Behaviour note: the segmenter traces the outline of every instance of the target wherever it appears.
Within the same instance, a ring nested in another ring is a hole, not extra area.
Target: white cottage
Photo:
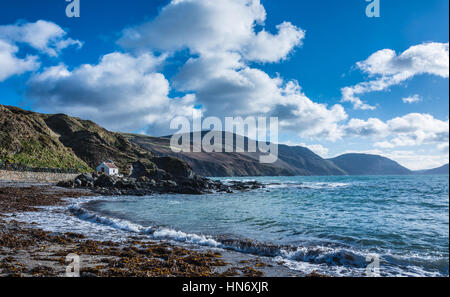
[[[119,174],[119,169],[112,161],[108,161],[102,163],[96,168],[97,172],[106,174],[112,176],[118,176]]]

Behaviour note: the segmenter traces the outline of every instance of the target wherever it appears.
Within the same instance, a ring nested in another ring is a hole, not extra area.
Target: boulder
[[[196,176],[191,167],[185,162],[175,158],[171,157],[159,157],[151,159],[157,166],[158,168],[163,170],[170,175],[176,178],[191,179],[195,178]]]
[[[114,187],[116,183],[116,181],[112,176],[106,175],[101,175],[94,183],[95,187],[108,188]]]

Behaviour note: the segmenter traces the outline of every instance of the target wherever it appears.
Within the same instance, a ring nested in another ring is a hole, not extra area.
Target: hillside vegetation
[[[38,168],[49,168],[76,169],[83,172],[93,170],[88,164],[76,156],[72,150],[61,143],[57,134],[47,126],[46,122],[47,116],[41,114],[25,111],[21,109],[13,107],[7,107],[0,105],[0,160],[7,162]]]
[[[112,159],[124,175],[133,174],[133,170],[137,168],[141,171],[145,171],[150,176],[157,176],[166,173],[176,176],[191,175],[189,165],[177,159],[168,157],[155,157],[152,153],[129,141],[121,134],[108,131],[93,122],[61,114],[42,114],[23,110],[17,107],[5,106],[0,105],[0,160],[31,167],[43,168],[75,169],[81,172],[92,172],[101,162]]]

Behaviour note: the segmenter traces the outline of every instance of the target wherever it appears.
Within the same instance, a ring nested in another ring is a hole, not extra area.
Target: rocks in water
[[[196,175],[185,162],[180,162],[176,159],[162,157],[157,159],[158,167],[153,162],[139,161],[133,163],[130,177],[120,177],[94,173],[92,174],[82,174],[76,177],[74,180],[61,182],[56,185],[61,187],[72,188],[90,188],[96,193],[103,195],[120,195],[141,196],[156,193],[168,193],[196,195],[216,192],[233,193],[235,190],[240,192],[257,189],[263,187],[260,183],[254,182],[241,182],[237,181],[226,184],[219,181],[215,181]],[[166,168],[161,170],[159,167]],[[165,171],[169,170],[172,174]]]

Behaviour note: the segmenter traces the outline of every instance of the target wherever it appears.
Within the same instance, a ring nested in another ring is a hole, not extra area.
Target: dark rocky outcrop
[[[103,195],[126,195],[141,196],[145,195],[169,193],[184,194],[188,194],[193,195],[220,192],[232,193],[236,191],[247,191],[265,187],[257,182],[241,182],[235,181],[228,185],[221,182],[207,179],[194,174],[191,178],[183,177],[171,177],[175,179],[162,179],[158,180],[152,179],[145,175],[136,178],[132,177],[118,177],[105,175],[87,174],[81,174],[73,180],[60,182],[56,185],[60,187],[71,188],[89,189],[96,193]]]

